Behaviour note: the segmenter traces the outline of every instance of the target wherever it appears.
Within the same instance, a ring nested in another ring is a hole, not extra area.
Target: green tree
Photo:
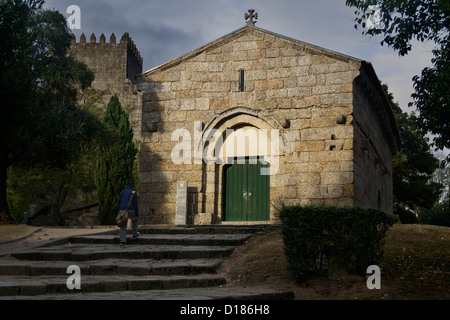
[[[85,145],[79,157],[69,163],[62,169],[48,167],[37,164],[31,167],[12,166],[8,169],[7,196],[10,215],[17,221],[22,221],[27,211],[27,221],[32,223],[41,215],[49,215],[54,218],[54,222],[61,225],[65,225],[64,214],[66,210],[79,208],[97,203],[95,178],[94,180],[97,155],[96,149],[99,142],[109,140],[107,134],[102,130],[96,142]],[[105,106],[103,102],[106,92],[89,88],[79,93],[80,108],[93,114],[100,119],[104,112]]]
[[[440,162],[431,151],[428,139],[421,130],[417,128],[417,120],[414,113],[408,114],[402,110],[388,89],[387,85],[383,83],[383,87],[393,108],[399,127],[403,143],[400,148],[398,153],[393,157],[393,181],[394,211],[399,215],[402,222],[417,222],[414,215],[408,214],[408,212],[415,211],[420,207],[431,208],[439,200],[443,187],[441,184],[433,181],[433,174],[439,167]]]
[[[133,142],[133,131],[130,124],[128,115],[122,107],[117,96],[112,96],[107,106],[103,120],[105,125],[110,129],[112,137],[109,143],[98,146],[98,154],[96,174],[96,181],[98,193],[99,207],[99,220],[100,224],[114,224],[115,217],[117,213],[117,204],[120,191],[126,186],[129,181],[134,180],[133,168],[135,159],[137,154],[137,149]]]
[[[95,77],[86,65],[75,60],[67,55],[71,40],[64,16],[56,11],[42,10],[43,0],[1,0],[0,5],[0,86],[0,146],[0,219],[11,221],[7,199],[7,188],[8,168],[13,165],[26,167],[38,164],[51,168],[64,169],[66,165],[83,153],[84,148],[94,141],[101,129],[100,122],[88,112],[78,108],[77,99],[78,92],[87,88]]]
[[[415,106],[418,112],[417,119],[421,129],[425,132],[432,132],[435,146],[440,149],[450,148],[450,37],[450,7],[449,0],[347,0],[345,4],[356,8],[355,14],[357,15],[355,29],[359,25],[364,29],[363,34],[374,36],[375,35],[383,35],[382,45],[386,44],[394,49],[402,56],[406,55],[412,48],[411,40],[415,39],[421,42],[428,41],[433,41],[437,47],[433,51],[434,58],[432,59],[433,67],[423,69],[421,75],[413,77],[415,92],[412,96],[413,100],[409,105]],[[372,19],[378,23],[368,23]]]
[[[434,172],[433,181],[434,181],[443,185],[444,187],[444,191],[441,195],[440,202],[445,204],[450,207],[450,163],[445,161],[446,156],[442,153],[441,152],[438,156],[438,157],[441,161],[440,167]]]

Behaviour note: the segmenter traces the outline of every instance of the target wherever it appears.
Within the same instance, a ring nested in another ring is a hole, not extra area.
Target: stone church
[[[392,156],[398,149],[402,139],[390,104],[371,63],[278,34],[255,26],[256,15],[252,11],[246,15],[247,25],[180,57],[143,72],[142,59],[128,33],[118,42],[113,34],[108,44],[103,34],[98,43],[94,34],[88,44],[83,34],[78,43],[73,38],[71,54],[88,65],[97,75],[92,87],[118,94],[121,104],[132,106],[134,110],[131,116],[136,139],[140,145],[140,214],[146,224],[221,224],[278,223],[277,209],[283,204],[322,204],[336,206],[360,206],[377,208],[392,213]]]

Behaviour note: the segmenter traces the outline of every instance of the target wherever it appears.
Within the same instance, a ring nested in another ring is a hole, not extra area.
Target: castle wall
[[[79,42],[73,37],[69,54],[73,56],[78,60],[85,63],[94,72],[95,78],[92,84],[92,88],[103,91],[103,104],[106,105],[109,101],[112,95],[116,94],[123,107],[128,110],[131,110],[130,119],[134,132],[134,136],[136,140],[140,140],[141,131],[142,99],[142,94],[138,92],[134,84],[136,81],[136,77],[142,73],[143,60],[134,43],[126,32],[118,43],[114,33],[106,43],[106,37],[102,34],[98,40],[93,33],[87,43],[84,33],[80,36]]]

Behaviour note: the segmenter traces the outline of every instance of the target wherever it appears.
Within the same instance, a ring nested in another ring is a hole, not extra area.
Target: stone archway
[[[269,115],[263,114],[261,110],[243,107],[235,107],[227,110],[216,116],[207,123],[202,133],[202,149],[204,153],[204,159],[202,167],[202,212],[211,213],[217,220],[222,221],[226,218],[225,214],[227,197],[227,174],[229,179],[236,179],[236,174],[250,177],[251,181],[243,177],[241,182],[245,185],[233,189],[240,189],[246,200],[253,201],[250,207],[254,205],[260,209],[249,209],[250,214],[241,216],[232,221],[273,221],[273,208],[270,208],[272,193],[270,186],[270,177],[278,172],[280,163],[281,150],[284,150],[283,128],[279,122]],[[261,201],[265,203],[262,207],[267,207],[267,214],[255,215],[251,211],[261,211]],[[240,165],[240,173],[233,172],[239,169],[230,169],[233,164]],[[236,182],[228,182],[228,188],[232,185],[236,186]],[[255,175],[255,167],[262,176]]]
[[[249,120],[257,126],[257,123],[264,127],[268,125],[272,128],[280,130],[280,133],[284,129],[282,125],[278,120],[271,116],[263,112],[261,109],[245,107],[240,106],[236,106],[228,109],[214,116],[206,125],[204,129],[204,133],[210,129],[217,128],[222,125],[226,121],[228,121],[240,115],[254,117]],[[257,121],[261,120],[267,124]]]

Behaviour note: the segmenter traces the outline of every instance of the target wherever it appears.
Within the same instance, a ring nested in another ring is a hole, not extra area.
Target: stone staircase
[[[269,226],[198,226],[194,227],[141,227],[139,239],[129,240],[126,246],[120,248],[117,230],[101,234],[82,236],[76,236],[50,242],[41,247],[15,252],[0,259],[0,299],[161,299],[292,299],[294,294],[270,289],[242,289],[226,287],[226,278],[216,273],[222,262],[239,246],[256,233],[265,232]],[[69,289],[66,282],[73,273],[67,273],[67,268],[73,265],[80,267],[80,279],[81,289]]]

